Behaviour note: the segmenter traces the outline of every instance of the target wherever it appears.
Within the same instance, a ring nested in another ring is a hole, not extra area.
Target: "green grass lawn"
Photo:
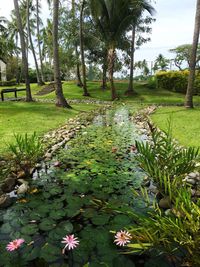
[[[173,137],[177,139],[180,143],[181,145],[188,146],[193,146],[198,147],[200,144],[200,108],[190,109],[186,109],[182,107],[163,107],[161,108],[160,108],[151,116],[153,121],[159,128],[163,130],[167,130],[168,120],[171,120],[172,126],[172,131]]]
[[[95,109],[95,105],[80,104],[72,105],[73,109],[64,109],[58,108],[53,104],[34,103],[14,102],[5,102],[0,104],[0,152],[3,153],[5,152],[7,148],[6,144],[14,140],[14,134],[19,133],[19,134],[30,133],[36,132],[39,136],[50,130],[58,127],[66,123],[68,119],[75,116],[84,110],[86,112]]]
[[[149,89],[145,84],[141,83],[135,83],[135,90],[138,94],[135,96],[125,96],[124,93],[127,90],[128,84],[127,82],[116,82],[115,84],[118,93],[120,97],[121,101],[132,102],[155,104],[179,104],[184,103],[184,96],[183,94],[171,92],[166,90],[156,89]],[[82,97],[83,89],[79,87],[73,82],[63,82],[63,88],[64,94],[67,99],[87,99],[88,97]],[[111,98],[110,90],[108,89],[104,91],[100,88],[100,82],[88,82],[88,90],[92,96],[89,98],[95,99],[106,100],[110,100]],[[35,84],[31,84],[32,94],[34,98],[49,99],[55,99],[55,92],[45,95],[39,96],[34,95],[42,88]],[[195,96],[194,99],[195,104],[200,104],[200,96]],[[18,95],[20,97],[25,96],[25,92],[19,92]],[[12,97],[15,95],[14,94],[5,94],[5,97]],[[18,87],[24,87],[22,85]],[[2,87],[1,86],[0,91]]]

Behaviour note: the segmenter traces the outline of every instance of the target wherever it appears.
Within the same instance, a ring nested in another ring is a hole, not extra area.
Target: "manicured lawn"
[[[184,96],[183,94],[171,92],[166,90],[156,89],[150,89],[143,83],[135,83],[135,91],[137,92],[137,96],[125,96],[124,93],[127,90],[128,84],[127,82],[115,82],[116,88],[119,95],[121,101],[132,102],[156,104],[179,104],[184,103]],[[86,99],[89,97],[83,97],[82,95],[83,89],[75,85],[74,80],[69,82],[63,82],[63,88],[64,94],[67,99]],[[110,100],[111,98],[109,89],[103,91],[100,87],[100,82],[88,82],[88,90],[91,95],[90,99]],[[32,93],[33,97],[37,98],[50,99],[55,99],[55,92],[50,93],[46,95],[40,96],[34,95],[42,88],[35,84],[31,84]],[[193,101],[197,104],[200,104],[200,96],[195,96]],[[25,92],[19,92],[17,96],[25,96]],[[6,94],[5,97],[13,97],[14,94]],[[20,88],[25,86],[21,85]],[[1,86],[0,91],[2,87]]]
[[[56,108],[54,104],[31,103],[15,102],[5,102],[0,104],[0,152],[5,151],[6,149],[6,144],[14,140],[14,134],[18,133],[22,134],[27,133],[31,133],[35,132],[40,135],[65,123],[70,118],[75,116],[82,111],[89,111],[94,109],[95,107],[94,105],[90,105],[82,104],[73,105],[73,109],[66,109]]]
[[[153,121],[160,129],[165,130],[167,129],[168,121],[169,120],[171,120],[172,126],[172,133],[175,139],[176,138],[180,143],[181,144],[187,146],[193,146],[198,147],[200,144],[200,108],[196,108],[192,110],[187,110],[182,107],[162,107],[157,110],[152,116]]]

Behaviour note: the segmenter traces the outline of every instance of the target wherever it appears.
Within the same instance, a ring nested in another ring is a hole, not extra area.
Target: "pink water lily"
[[[75,235],[66,235],[63,239],[63,241],[60,241],[65,244],[66,244],[62,251],[64,255],[66,249],[71,250],[72,248],[72,250],[78,246],[79,244],[78,238],[76,237],[73,236]]]
[[[131,234],[127,231],[122,231],[122,230],[116,233],[114,243],[116,243],[116,245],[123,246],[124,246],[129,243],[130,243],[130,241],[132,238]]]
[[[25,241],[24,239],[16,239],[8,243],[8,245],[6,247],[7,251],[13,251],[19,248]]]

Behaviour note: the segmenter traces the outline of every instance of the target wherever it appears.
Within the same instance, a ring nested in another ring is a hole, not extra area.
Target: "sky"
[[[179,45],[188,43],[192,43],[193,34],[196,3],[196,0],[156,0],[156,4],[153,5],[156,11],[155,17],[156,21],[152,26],[151,42],[149,42],[136,51],[135,56],[136,61],[145,59],[150,62],[154,60],[160,52],[168,58],[173,58],[173,54],[169,53],[169,49],[173,48]],[[9,19],[10,12],[14,7],[13,0],[0,0],[0,16],[4,16]],[[45,0],[41,0],[42,4],[42,10],[43,18],[46,19],[48,15],[48,8]]]

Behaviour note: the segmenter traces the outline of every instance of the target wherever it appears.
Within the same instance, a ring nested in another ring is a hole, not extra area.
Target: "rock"
[[[12,203],[12,201],[10,197],[8,195],[4,194],[0,196],[0,208],[5,208],[9,207]]]
[[[45,154],[45,158],[47,159],[51,159],[52,157],[52,153],[48,152]]]
[[[195,178],[199,175],[197,173],[193,172],[191,173],[190,173],[187,175],[191,178]]]
[[[191,190],[191,194],[193,198],[196,194],[196,190],[192,189]]]
[[[167,215],[168,216],[172,214],[172,213],[171,209],[167,209],[166,211],[165,209],[165,215]]]
[[[8,193],[14,190],[16,182],[16,181],[15,179],[10,177],[11,178],[8,178],[4,180],[2,185],[1,188],[4,193]]]
[[[41,163],[37,163],[35,166],[36,169],[41,169],[42,168],[42,164]]]
[[[185,181],[188,183],[192,185],[195,185],[196,183],[197,182],[193,179],[189,178]]]
[[[24,183],[20,185],[17,190],[17,194],[23,194],[27,192],[29,188],[28,183]]]
[[[157,194],[159,192],[156,186],[155,186],[151,183],[148,189],[150,191],[154,194]]]
[[[26,175],[24,171],[19,171],[17,174],[17,179],[25,178],[26,176]]]
[[[166,209],[170,209],[171,207],[171,201],[169,197],[167,196],[163,198],[158,202],[160,203],[158,203],[160,208]]]

